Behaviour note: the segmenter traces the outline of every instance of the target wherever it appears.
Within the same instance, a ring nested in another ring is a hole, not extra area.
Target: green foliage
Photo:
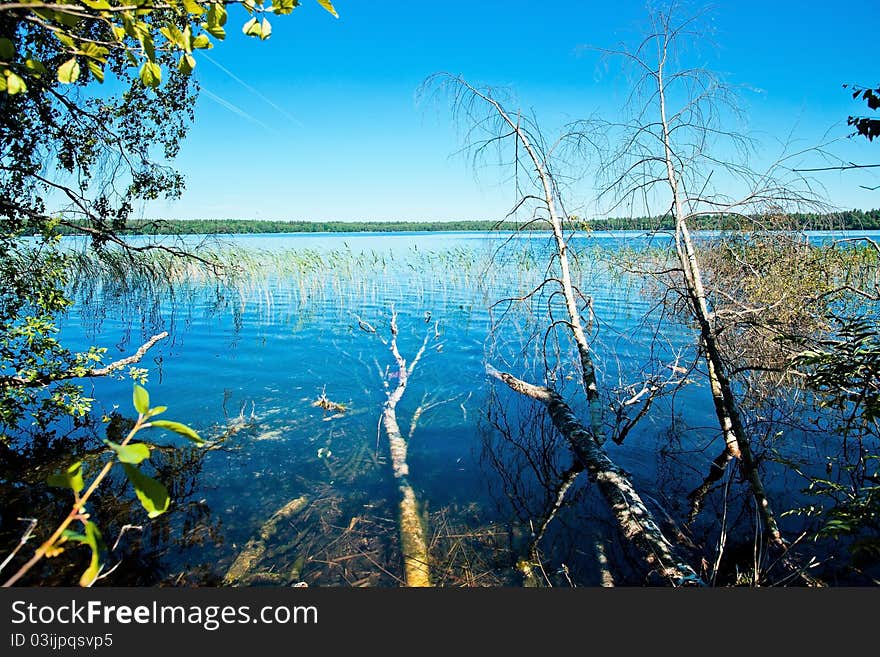
[[[101,361],[105,351],[96,347],[82,353],[73,353],[63,347],[57,338],[56,317],[72,305],[64,291],[68,280],[67,259],[57,248],[58,239],[51,224],[43,224],[33,244],[24,243],[18,234],[0,226],[0,280],[4,281],[0,289],[0,409],[0,442],[8,442],[12,431],[26,423],[27,417],[37,429],[44,429],[63,416],[83,418],[90,409],[91,399],[85,396],[81,388],[68,381],[72,377],[81,375]]]
[[[146,475],[140,470],[132,465],[124,462],[123,467],[127,476],[149,517],[153,518],[163,513],[168,509],[170,502],[168,492],[164,485],[152,478]]]
[[[81,64],[97,82],[103,82],[107,70],[114,70],[113,60],[123,60],[140,71],[140,78],[147,87],[156,87],[162,82],[162,70],[172,58],[187,62],[184,73],[189,74],[194,67],[194,60],[187,58],[194,50],[214,47],[210,37],[220,40],[224,39],[228,4],[238,4],[251,16],[243,29],[245,34],[265,39],[271,35],[271,27],[265,14],[286,15],[299,5],[298,0],[284,0],[268,3],[263,0],[170,0],[166,1],[141,0],[134,6],[115,6],[104,0],[56,0],[49,6],[20,6],[6,8],[0,5],[0,23],[8,26],[0,40],[0,90],[11,96],[26,92],[30,85],[41,86],[54,66],[54,77],[62,84],[75,84],[80,78]],[[40,32],[48,49],[35,49],[22,32]],[[319,4],[338,18],[332,2],[319,0]]]
[[[832,412],[831,418],[839,418],[829,428],[838,436],[844,448],[828,460],[828,474],[837,473],[837,477],[813,477],[806,493],[819,499],[823,520],[816,536],[837,539],[843,535],[851,538],[850,550],[854,559],[880,559],[880,436],[880,324],[876,315],[862,308],[863,314],[831,318],[834,328],[830,335],[817,341],[793,359],[793,364],[803,375],[807,388],[813,392],[818,406]]]
[[[815,346],[798,354],[793,361],[794,366],[805,374],[807,384],[820,398],[822,405],[846,411],[849,415],[861,418],[865,425],[876,427],[880,418],[880,330],[877,317],[868,315],[837,319],[838,326],[833,336],[817,341]]]
[[[63,549],[62,544],[68,541],[88,545],[91,550],[90,564],[80,578],[80,585],[87,586],[92,584],[100,572],[105,547],[99,530],[86,511],[86,505],[90,496],[108,474],[115,463],[120,463],[128,481],[149,518],[154,518],[166,512],[171,502],[168,490],[164,484],[146,474],[138,466],[151,457],[151,450],[147,444],[131,442],[139,432],[154,425],[149,422],[150,418],[167,410],[165,406],[150,407],[148,391],[135,383],[133,391],[133,404],[138,414],[137,419],[122,442],[104,441],[113,455],[91,482],[86,493],[80,496],[85,487],[82,461],[78,461],[61,472],[49,476],[46,481],[50,486],[70,489],[74,495],[73,507],[67,518],[54,533],[37,551],[37,556],[57,556]],[[183,435],[200,445],[205,444],[194,430],[183,424],[168,421],[163,426]],[[82,524],[84,533],[80,534],[69,529],[69,525],[76,520]]]
[[[189,76],[197,64],[193,54],[225,36],[228,4],[241,4],[245,12],[264,21],[266,14],[288,14],[300,3],[290,0],[268,4],[262,0],[231,3],[195,0],[139,1],[136,7],[100,0],[59,0],[50,4],[0,3],[0,212],[0,389],[0,443],[31,428],[44,432],[65,416],[84,423],[92,402],[72,379],[85,376],[101,362],[106,350],[96,346],[83,353],[71,353],[58,339],[57,321],[72,305],[66,295],[74,260],[57,245],[61,233],[87,235],[98,254],[123,234],[135,200],[179,197],[184,178],[167,164],[176,156],[192,118],[198,88]],[[108,94],[98,88],[103,79],[112,77],[119,92]],[[132,377],[143,381],[143,371],[132,370]],[[322,3],[329,12],[336,14],[330,3]]]
[[[91,556],[88,568],[83,573],[79,580],[80,586],[91,586],[100,573],[101,561],[102,556],[106,549],[102,536],[97,526],[92,521],[84,521],[84,534],[66,530],[62,533],[61,542],[68,541],[88,545],[91,551]]]
[[[143,415],[149,413],[149,401],[150,403],[149,395],[146,389],[139,385],[135,385],[133,393],[133,404],[138,413]]]
[[[135,465],[140,463],[145,460],[150,458],[150,450],[148,446],[142,443],[138,443],[125,445],[120,445],[108,440],[104,442],[116,452],[116,456],[121,463]]]
[[[150,422],[150,426],[161,428],[174,432],[182,436],[199,445],[203,445],[205,441],[193,430],[189,427],[178,422],[163,420],[155,420]]]
[[[84,487],[84,482],[82,476],[82,462],[78,461],[69,467],[63,472],[54,474],[49,476],[47,480],[48,485],[54,487],[69,488],[76,494],[80,493]]]
[[[214,220],[144,220],[128,222],[122,233],[143,235],[184,234],[271,234],[331,232],[426,232],[449,231],[514,231],[520,227],[516,222],[488,220],[420,221],[332,221],[218,219]],[[807,230],[833,229],[840,230],[880,230],[880,209],[868,210],[853,210],[828,214],[794,214],[787,217],[787,225],[792,228]],[[637,230],[672,230],[672,219],[663,217],[634,217],[585,220],[572,218],[567,227],[583,232],[598,231]],[[704,217],[702,221],[696,223],[695,228],[733,230],[754,228],[756,219],[747,222],[721,221],[714,217]],[[530,226],[530,230],[549,230],[549,225],[537,223]],[[75,227],[62,227],[62,233],[76,233]]]
[[[873,479],[864,480],[861,476],[862,485],[854,485],[849,477],[841,481],[824,478],[814,478],[805,493],[818,499],[820,506],[807,509],[797,509],[796,513],[817,515],[821,514],[822,521],[813,538],[818,539],[826,538],[838,541],[843,537],[849,538],[849,550],[855,562],[872,563],[880,559],[880,487],[877,483],[879,470],[877,462],[879,456],[873,455],[867,458],[872,462],[870,467],[874,474]],[[846,469],[851,472],[856,469],[851,466]],[[827,500],[832,502],[829,506]]]
[[[856,129],[855,135],[859,135],[864,137],[871,141],[876,137],[880,137],[880,118],[861,116],[849,116],[847,123]],[[852,98],[856,100],[860,100],[864,101],[868,108],[875,111],[880,108],[880,87],[874,88],[868,88],[855,85],[844,85],[844,89],[848,86],[852,86]]]

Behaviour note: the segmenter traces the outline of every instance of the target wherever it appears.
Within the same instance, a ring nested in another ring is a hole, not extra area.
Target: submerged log
[[[347,409],[346,405],[330,400],[326,394],[326,390],[323,390],[321,394],[311,405],[314,407],[320,408],[326,411],[337,413],[345,413]]]
[[[393,475],[397,483],[400,494],[399,509],[399,526],[404,565],[405,582],[408,587],[431,587],[429,559],[425,526],[421,518],[416,494],[408,479],[409,471],[407,460],[407,441],[402,434],[396,416],[396,407],[405,392],[409,377],[426,349],[430,334],[426,335],[424,342],[409,365],[400,354],[396,340],[398,332],[396,312],[392,312],[390,349],[398,366],[398,383],[394,390],[389,392],[383,408],[382,423],[388,437]]]
[[[673,545],[663,534],[653,516],[638,494],[626,473],[612,461],[590,431],[576,416],[558,393],[549,388],[528,383],[487,365],[487,374],[507,384],[514,391],[545,404],[555,428],[567,439],[574,453],[582,462],[591,480],[596,482],[602,495],[609,505],[623,536],[636,551],[644,565],[651,571],[657,572],[672,586],[704,584],[696,572],[677,554]]]
[[[261,569],[260,567],[268,548],[268,543],[283,529],[283,525],[306,508],[309,501],[307,496],[302,496],[292,500],[276,511],[260,529],[257,535],[251,538],[237,557],[223,579],[223,584],[227,586],[244,586],[263,583],[284,584],[298,578],[302,564],[302,560],[297,560],[291,572],[286,574]]]

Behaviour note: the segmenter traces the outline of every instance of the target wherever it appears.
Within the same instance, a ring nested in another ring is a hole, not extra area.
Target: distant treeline
[[[521,224],[509,221],[501,222],[490,220],[444,221],[323,222],[263,220],[219,219],[215,220],[153,220],[131,221],[123,232],[130,234],[222,234],[352,232],[455,231],[469,231],[516,230]],[[693,228],[725,230],[766,228],[816,230],[880,230],[880,209],[852,210],[829,214],[794,214],[781,217],[754,217],[749,219],[727,216],[707,216],[694,223]],[[666,216],[583,220],[573,216],[568,223],[571,228],[582,230],[672,230],[673,218]],[[527,227],[532,230],[549,229],[547,224],[536,222]],[[72,233],[74,229],[65,229],[61,232]]]

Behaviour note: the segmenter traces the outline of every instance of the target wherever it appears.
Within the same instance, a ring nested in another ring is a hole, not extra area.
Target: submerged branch
[[[397,482],[400,494],[399,511],[399,527],[404,563],[405,581],[407,587],[427,587],[432,586],[431,580],[426,531],[420,514],[418,501],[414,490],[409,481],[409,469],[407,461],[407,452],[408,442],[401,432],[396,415],[396,406],[403,396],[410,376],[423,355],[432,335],[438,335],[438,325],[426,334],[421,346],[411,363],[407,363],[400,353],[397,343],[398,329],[396,312],[392,310],[390,326],[391,338],[388,345],[397,365],[398,386],[390,392],[384,405],[381,420],[387,434],[392,463],[393,476]]]
[[[528,383],[486,364],[487,374],[505,383],[514,391],[538,401],[546,406],[555,427],[568,441],[575,454],[583,463],[591,479],[597,483],[602,495],[608,503],[617,521],[620,531],[635,549],[646,567],[657,572],[673,586],[703,583],[696,572],[677,555],[672,544],[664,535],[648,509],[636,491],[627,474],[610,459],[589,428],[580,421],[557,392],[549,388]]]

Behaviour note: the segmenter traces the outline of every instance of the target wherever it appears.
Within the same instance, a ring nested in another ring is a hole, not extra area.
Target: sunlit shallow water
[[[540,235],[505,245],[503,239],[480,233],[246,236],[225,239],[225,245],[263,260],[289,253],[336,254],[337,269],[296,275],[285,269],[219,292],[209,281],[189,280],[155,300],[115,300],[99,294],[74,308],[63,329],[63,339],[77,348],[97,344],[109,347],[108,360],[128,354],[151,335],[167,329],[172,336],[155,347],[140,365],[149,369],[148,387],[154,403],[169,406],[168,417],[188,423],[219,445],[185,468],[159,468],[166,478],[178,476],[172,511],[133,540],[131,548],[156,555],[142,572],[122,570],[118,583],[220,583],[235,560],[277,510],[304,495],[310,505],[267,541],[256,584],[396,585],[402,575],[396,529],[396,494],[385,435],[379,423],[387,388],[396,386],[395,363],[387,344],[391,312],[397,312],[399,350],[411,360],[428,334],[427,348],[396,411],[405,435],[420,408],[409,446],[410,479],[422,502],[438,583],[450,585],[519,584],[514,566],[552,498],[555,482],[572,462],[567,450],[528,401],[490,383],[485,372],[486,361],[540,383],[543,368],[543,341],[532,339],[545,317],[543,307],[521,317],[519,305],[505,318],[499,299],[522,296],[542,279],[548,238]],[[596,358],[606,388],[637,380],[652,347],[665,364],[692,354],[692,335],[684,326],[665,326],[661,344],[648,317],[655,302],[637,279],[610,272],[601,254],[666,242],[668,237],[599,233],[581,241],[581,286],[593,299]],[[717,449],[713,410],[706,389],[697,382],[656,408],[620,446],[608,445],[611,457],[627,470],[658,516],[681,522],[688,511],[682,495],[700,482]],[[609,554],[626,580],[626,559],[609,519],[587,481],[580,481],[542,547],[551,577],[594,585],[601,580],[600,552]],[[130,413],[131,381],[95,380],[96,411]],[[770,494],[791,492],[790,478],[769,475]],[[558,386],[577,393],[571,365],[558,371]],[[344,412],[326,411],[312,404],[322,395],[345,406]],[[721,511],[708,505],[709,526]],[[526,267],[521,260],[524,249],[535,254]],[[179,444],[173,437],[155,436],[158,443]]]

